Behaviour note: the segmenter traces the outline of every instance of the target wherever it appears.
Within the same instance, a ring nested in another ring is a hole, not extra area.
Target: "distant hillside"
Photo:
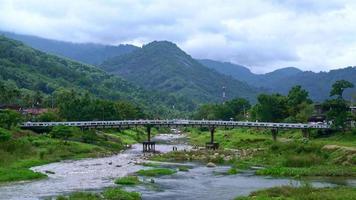
[[[316,73],[308,71],[304,72],[296,68],[292,67],[282,68],[266,74],[254,74],[247,68],[243,66],[230,63],[208,60],[199,60],[200,63],[223,74],[229,75],[238,80],[243,81],[255,87],[262,87],[268,90],[285,94],[289,91],[289,89],[295,85],[300,85],[309,91],[309,93],[313,100],[318,101],[322,101],[329,97],[331,86],[336,80],[340,80],[342,79],[350,81],[356,85],[356,67],[349,67],[342,69],[332,70],[329,72],[322,72]],[[345,90],[345,97],[350,98],[351,94],[356,94],[356,88],[352,89]]]
[[[77,91],[86,91],[98,98],[117,100],[127,100],[144,107],[148,111],[152,111],[161,116],[165,116],[175,111],[170,111],[171,106],[177,104],[174,110],[184,110],[191,111],[193,104],[185,99],[176,99],[175,97],[146,91],[122,79],[117,76],[111,75],[95,67],[44,53],[24,45],[20,42],[0,36],[0,81],[12,82],[19,88],[27,89],[30,91],[39,91],[48,94],[59,88],[73,89]]]
[[[27,45],[42,51],[49,53],[54,54],[65,57],[75,60],[90,64],[96,65],[101,63],[105,60],[109,58],[129,53],[134,50],[138,48],[138,47],[131,45],[120,45],[116,46],[96,44],[90,43],[75,43],[46,39],[34,36],[17,34],[8,32],[4,32],[0,31],[0,35],[6,36],[6,37],[21,41]]]
[[[173,94],[180,97],[186,97],[192,99],[197,103],[205,102],[222,101],[222,87],[226,86],[226,93],[229,98],[236,97],[244,97],[255,102],[255,98],[259,90],[239,81],[235,80],[231,77],[223,75],[205,67],[180,49],[173,43],[166,41],[156,41],[146,45],[141,48],[136,50],[131,53],[116,57],[103,62],[102,67],[105,71],[122,76],[122,77],[147,89],[154,89],[164,93]]]

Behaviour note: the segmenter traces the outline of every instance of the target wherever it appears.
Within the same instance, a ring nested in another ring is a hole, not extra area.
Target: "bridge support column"
[[[273,141],[277,141],[277,139],[278,129],[271,129]]]
[[[151,126],[147,126],[147,141],[143,142],[143,152],[155,152],[155,142],[152,142],[151,139]]]
[[[210,140],[210,142],[206,143],[206,149],[210,149],[215,150],[219,148],[219,143],[215,143],[214,140],[215,127],[211,127],[209,128],[210,130],[210,137],[211,135]]]
[[[309,140],[310,136],[310,132],[309,129],[302,129],[302,134],[304,138],[308,138]]]

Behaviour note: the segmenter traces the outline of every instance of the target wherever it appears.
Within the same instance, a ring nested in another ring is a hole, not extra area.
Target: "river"
[[[73,161],[64,161],[31,168],[32,170],[44,173],[49,171],[54,173],[48,173],[48,178],[35,181],[27,181],[8,184],[0,185],[0,199],[4,200],[23,199],[27,200],[40,199],[47,199],[59,195],[67,194],[76,191],[99,191],[106,187],[114,186],[114,179],[129,174],[146,167],[135,164],[146,160],[142,152],[142,145],[136,144],[131,148],[120,153],[109,157],[85,159]],[[169,167],[176,167],[183,164],[188,166],[192,169],[186,172],[179,172],[173,175],[154,178],[155,184],[150,184],[133,187],[126,189],[141,192],[144,200],[177,199],[203,199],[201,200],[232,199],[239,195],[246,195],[253,191],[264,188],[289,184],[297,186],[301,184],[299,181],[286,178],[276,178],[257,176],[256,177],[251,169],[235,175],[221,175],[228,170],[229,166],[220,166],[213,168],[208,168],[203,165],[196,163],[162,163]],[[185,141],[183,135],[162,134],[155,137],[155,139],[159,144],[156,145],[156,150],[163,152],[171,151],[174,145],[180,150],[188,149],[192,148]],[[355,180],[339,180],[311,179],[310,182],[316,187],[333,186],[340,184],[356,186]],[[149,182],[151,179],[143,181]]]

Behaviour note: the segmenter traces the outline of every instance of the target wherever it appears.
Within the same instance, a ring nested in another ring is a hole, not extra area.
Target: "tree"
[[[349,88],[353,88],[354,86],[351,82],[344,80],[339,80],[335,82],[332,86],[332,91],[331,89],[330,94],[331,98],[333,96],[338,96],[336,97],[342,99],[342,95],[345,89]]]
[[[287,101],[289,117],[285,121],[292,122],[306,122],[306,119],[310,116],[306,116],[306,114],[312,114],[310,111],[310,106],[312,102],[308,97],[309,95],[307,91],[303,89],[300,85],[299,85],[292,87],[287,96]]]
[[[12,128],[12,127],[16,126],[23,121],[23,118],[21,114],[15,111],[11,110],[2,110],[4,111],[0,111],[0,127],[2,127],[8,129]]]
[[[287,103],[287,99],[286,97],[279,94],[274,94],[270,95],[264,94],[262,94],[258,96],[258,104],[254,105],[253,112],[252,116],[254,116],[256,120],[264,121],[269,122],[280,122],[284,120],[288,115]]]
[[[332,121],[333,123],[333,127],[338,128],[342,128],[343,130],[346,126],[346,122],[348,118],[349,114],[348,112],[349,110],[347,102],[343,99],[337,98],[338,99],[333,99],[325,101],[323,104],[323,108],[324,110],[328,110],[327,115],[327,119]]]
[[[37,117],[37,121],[46,122],[52,122],[61,121],[61,119],[58,114],[58,113],[51,111],[47,112],[41,114]]]

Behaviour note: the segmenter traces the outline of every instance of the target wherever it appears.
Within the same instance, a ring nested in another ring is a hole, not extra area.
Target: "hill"
[[[98,98],[114,100],[126,100],[132,102],[141,106],[150,112],[154,112],[160,116],[182,110],[191,110],[192,103],[183,99],[176,99],[175,97],[156,93],[151,91],[147,91],[128,82],[117,76],[111,75],[95,67],[44,53],[40,51],[29,47],[20,42],[0,36],[0,83],[12,84],[21,89],[31,92],[39,92],[45,95],[49,95],[54,91],[60,88],[72,89],[81,92],[88,92]],[[172,104],[178,104],[173,112],[170,108]]]
[[[252,87],[245,83],[235,80],[231,77],[218,73],[214,70],[208,68],[204,66],[180,49],[173,43],[166,41],[154,41],[128,54],[109,59],[101,65],[102,69],[113,74],[119,75],[132,82],[147,89],[154,89],[167,94],[172,94],[178,97],[187,97],[197,103],[208,102],[214,102],[222,101],[222,87],[226,87],[226,93],[228,98],[237,97],[244,97],[254,102],[259,89]]]
[[[243,81],[255,87],[262,87],[270,91],[285,94],[289,91],[289,89],[295,85],[300,85],[308,91],[312,99],[316,101],[322,101],[328,98],[331,86],[335,81],[343,79],[351,82],[356,86],[356,67],[350,67],[334,70],[327,72],[321,72],[317,73],[309,71],[302,71],[294,67],[290,67],[279,69],[269,73],[263,74],[254,74],[246,67],[230,63],[210,60],[199,60],[200,63],[223,74],[229,75],[238,80]],[[345,90],[345,97],[349,99],[352,94],[356,94],[356,88],[352,89]]]
[[[105,45],[90,43],[76,43],[66,42],[48,39],[37,37],[35,36],[18,34],[7,32],[0,31],[0,34],[6,37],[21,41],[25,44],[39,50],[49,53],[61,56],[86,63],[96,65],[101,63],[105,60],[109,58],[128,53],[138,48],[138,47],[131,45],[121,45],[115,46],[109,45]]]

